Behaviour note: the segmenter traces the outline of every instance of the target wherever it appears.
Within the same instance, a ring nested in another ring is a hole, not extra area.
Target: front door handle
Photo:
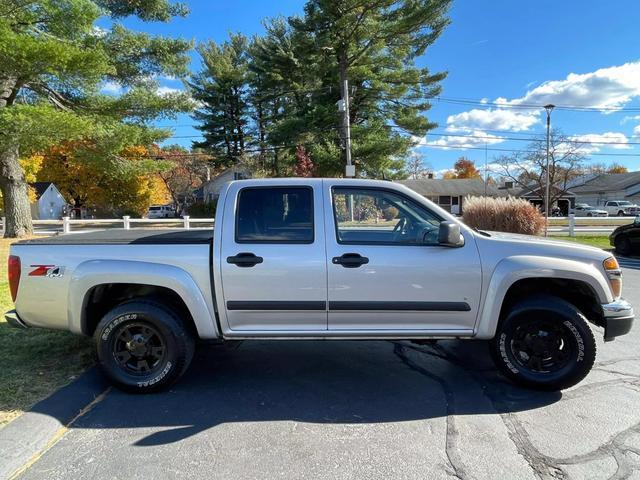
[[[346,268],[357,268],[369,262],[369,258],[364,257],[357,253],[346,253],[339,257],[333,257],[332,263],[341,265]]]
[[[247,252],[242,252],[244,253],[239,253],[235,256],[231,256],[227,257],[227,263],[236,265],[239,267],[252,267],[258,264],[263,262],[263,258],[255,255],[255,254]]]

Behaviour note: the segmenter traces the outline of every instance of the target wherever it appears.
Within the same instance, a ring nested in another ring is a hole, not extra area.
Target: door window
[[[236,224],[236,243],[313,243],[314,239],[313,208],[313,193],[311,187],[247,187],[239,191]]]
[[[407,197],[387,190],[380,189],[340,188],[335,187],[333,191],[333,205],[336,228],[337,242],[343,244],[418,245],[438,245],[438,238],[439,226],[443,219]]]

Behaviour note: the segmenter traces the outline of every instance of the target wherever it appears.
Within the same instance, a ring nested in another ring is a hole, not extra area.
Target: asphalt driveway
[[[449,341],[420,346],[405,342],[247,342],[226,346],[201,347],[188,374],[173,390],[156,395],[132,396],[112,389],[85,413],[77,418],[54,445],[32,460],[20,478],[28,479],[77,478],[226,478],[332,478],[453,478],[472,479],[557,478],[640,478],[640,327],[637,323],[629,335],[604,345],[599,334],[599,354],[594,370],[580,385],[562,393],[542,393],[516,388],[494,372],[485,343]],[[640,307],[640,261],[623,261],[626,297]]]

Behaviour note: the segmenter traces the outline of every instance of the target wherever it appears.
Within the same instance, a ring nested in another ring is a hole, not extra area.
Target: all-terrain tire
[[[100,367],[113,384],[123,390],[136,393],[145,393],[154,392],[165,388],[176,382],[186,371],[193,357],[195,346],[194,336],[171,308],[159,302],[141,299],[126,302],[117,306],[107,313],[99,323],[94,334]]]
[[[491,354],[496,365],[502,374],[519,385],[529,388],[552,391],[566,389],[579,383],[590,372],[596,357],[596,343],[592,332],[583,314],[573,305],[560,298],[549,295],[540,295],[520,302],[511,309],[500,323],[495,336],[490,343]]]

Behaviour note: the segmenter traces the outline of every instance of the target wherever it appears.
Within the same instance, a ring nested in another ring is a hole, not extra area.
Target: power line
[[[428,148],[437,148],[455,150],[469,149],[472,150],[484,150],[505,152],[520,153],[539,153],[538,150],[510,149],[500,148],[473,147],[469,146],[459,146],[455,147],[444,145],[424,144],[423,147]],[[586,156],[608,156],[631,157],[640,157],[640,154],[622,153],[587,153]]]

